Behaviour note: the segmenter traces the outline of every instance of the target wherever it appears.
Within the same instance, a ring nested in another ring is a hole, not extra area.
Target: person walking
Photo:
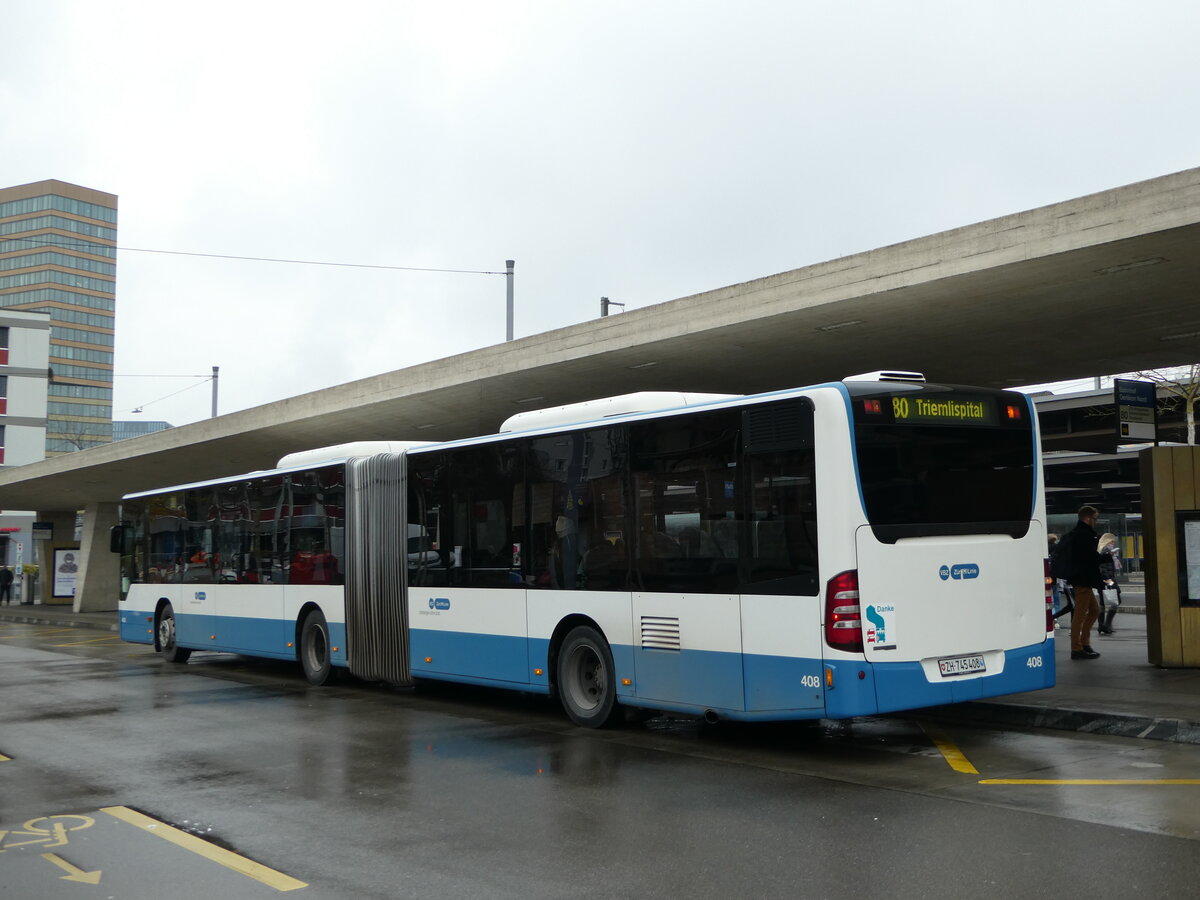
[[[1062,539],[1068,542],[1069,569],[1070,575],[1068,579],[1074,590],[1074,608],[1071,627],[1071,660],[1091,660],[1100,656],[1090,645],[1091,628],[1099,616],[1099,606],[1097,595],[1105,583],[1100,570],[1101,556],[1097,549],[1099,545],[1099,537],[1094,529],[1098,516],[1098,510],[1094,507],[1086,505],[1079,509],[1077,525]]]
[[[1116,581],[1116,575],[1122,569],[1115,535],[1106,533],[1099,538],[1098,549],[1101,556],[1100,568],[1103,584],[1101,591],[1100,610],[1098,622],[1098,632],[1103,635],[1113,635],[1112,623],[1121,603],[1120,588]]]
[[[11,568],[6,565],[0,568],[0,603],[12,605],[12,587],[14,580],[14,576]]]
[[[1052,610],[1055,630],[1067,627],[1060,624],[1059,619],[1072,612],[1074,607],[1069,586],[1062,576],[1061,562],[1065,557],[1060,558],[1061,552],[1065,547],[1065,542],[1060,543],[1060,537],[1054,533],[1048,533],[1048,559],[1050,563],[1050,576],[1052,592]]]

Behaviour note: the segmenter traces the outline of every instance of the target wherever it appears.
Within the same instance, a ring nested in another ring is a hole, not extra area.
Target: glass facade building
[[[47,313],[51,316],[46,457],[51,457],[113,441],[112,406],[117,196],[53,179],[0,189],[0,307]]]

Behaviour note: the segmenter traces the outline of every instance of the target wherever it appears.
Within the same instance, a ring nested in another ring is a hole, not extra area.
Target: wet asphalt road
[[[445,686],[411,691],[348,682],[331,688],[310,688],[292,665],[197,653],[186,666],[164,665],[152,652],[98,632],[0,623],[0,896],[8,900],[57,898],[248,898],[286,896],[322,898],[792,897],[1065,897],[1194,896],[1200,873],[1200,747],[1082,735],[989,731],[901,718],[812,726],[707,727],[687,720],[653,719],[603,733],[575,729],[548,700]],[[1102,778],[1138,782],[1124,785],[984,784],[995,778]],[[979,773],[956,772],[942,751],[949,747]]]

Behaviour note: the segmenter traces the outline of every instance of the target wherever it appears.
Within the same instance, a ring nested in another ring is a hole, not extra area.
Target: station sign
[[[1157,410],[1156,387],[1153,382],[1119,379],[1115,379],[1113,385],[1114,399],[1117,415],[1117,443],[1157,442]]]

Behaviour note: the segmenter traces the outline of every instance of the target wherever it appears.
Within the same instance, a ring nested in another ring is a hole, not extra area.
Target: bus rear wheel
[[[330,646],[329,631],[326,619],[320,610],[312,610],[305,618],[301,627],[300,640],[300,660],[306,679],[313,685],[323,685],[329,683],[333,677]]]
[[[157,630],[159,647],[164,659],[169,662],[176,663],[185,663],[191,654],[191,649],[178,647],[176,636],[176,627],[172,604],[166,603],[160,612]]]
[[[615,676],[611,650],[602,635],[591,626],[578,626],[568,633],[557,658],[557,687],[560,700],[568,717],[579,726],[594,728],[606,727],[620,718],[621,711],[616,702]]]

